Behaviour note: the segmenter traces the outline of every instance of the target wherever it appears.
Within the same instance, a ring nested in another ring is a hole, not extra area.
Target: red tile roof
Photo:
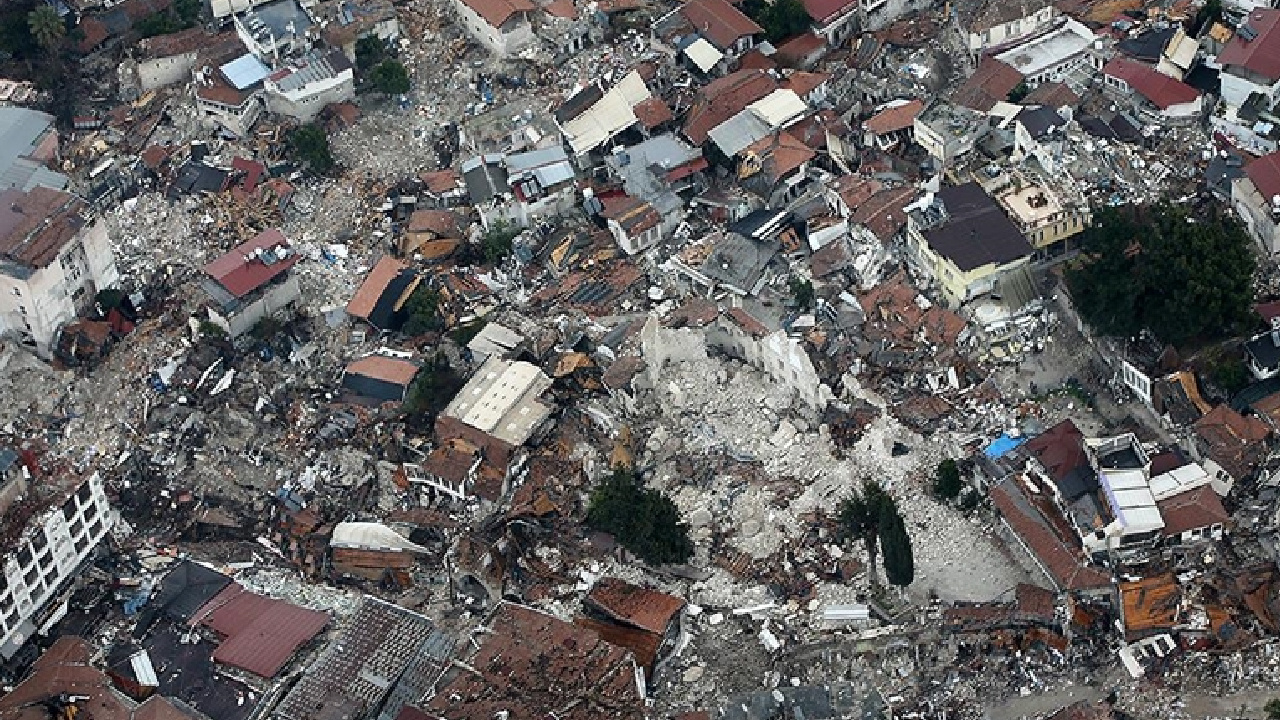
[[[801,71],[792,71],[781,84],[782,88],[791,90],[803,99],[813,91],[831,78],[830,74]]]
[[[1260,194],[1269,202],[1272,197],[1280,194],[1280,152],[1262,156],[1248,163],[1244,169],[1245,173],[1253,183]]]
[[[283,259],[278,258],[279,253],[262,255],[256,253],[260,250],[265,252],[290,247],[288,242],[279,229],[271,229],[261,233],[251,240],[237,247],[204,267],[204,272],[215,280],[234,296],[240,298],[252,292],[293,267],[300,259],[299,255],[291,250]],[[263,257],[274,257],[270,263],[264,262]]]
[[[917,195],[916,189],[910,186],[902,186],[894,188],[885,189],[875,193],[871,198],[853,207],[854,211],[850,218],[852,222],[864,225],[879,239],[886,242],[895,236],[906,224],[905,206],[911,202]]]
[[[651,129],[674,118],[672,111],[662,99],[657,97],[652,97],[642,101],[633,107],[633,111],[642,126],[647,129]]]
[[[605,614],[616,621],[627,624],[658,635],[664,635],[673,621],[686,604],[686,600],[659,591],[631,584],[620,579],[607,577],[596,582],[584,601],[586,605]]]
[[[507,712],[513,720],[546,716],[548,708],[554,708],[559,720],[641,720],[645,715],[644,701],[638,689],[632,653],[602,640],[596,632],[565,622],[537,610],[504,602],[494,611],[486,633],[477,636],[481,645],[470,658],[465,658],[466,669],[453,668],[425,707],[429,715],[459,720],[489,720]],[[574,698],[590,698],[590,702],[572,702]]]
[[[1059,483],[1069,476],[1076,468],[1088,465],[1089,461],[1084,448],[1083,434],[1071,420],[1064,420],[1027,442],[1027,449],[1035,455],[1048,472],[1052,480]]]
[[[722,51],[727,50],[740,38],[762,33],[763,29],[747,16],[725,0],[690,0],[680,10],[681,14],[692,24],[695,30]]]
[[[438,171],[420,174],[419,178],[424,184],[429,192],[439,195],[460,189],[461,185],[461,177],[455,169],[446,169]]]
[[[749,70],[756,69],[763,70],[776,69],[778,66],[777,62],[762,53],[759,49],[754,48],[742,56],[739,61],[738,70]]]
[[[1232,66],[1240,66],[1269,80],[1274,81],[1280,78],[1280,15],[1280,9],[1257,9],[1250,12],[1246,22],[1257,34],[1253,40],[1246,41],[1238,31],[1218,56],[1217,60],[1225,68]]]
[[[804,0],[803,4],[810,17],[815,21],[821,23],[838,15],[848,7],[855,5],[855,0]]]
[[[779,87],[776,79],[765,70],[740,70],[708,83],[702,90],[700,96],[688,113],[684,129],[685,136],[694,144],[700,146],[707,140],[709,131],[731,118],[750,104],[764,97]]]
[[[861,175],[850,174],[838,178],[834,184],[834,189],[851,212],[857,210],[860,206],[884,187],[878,180]]]
[[[812,55],[827,48],[825,40],[811,32],[806,32],[777,45],[775,57],[778,61],[788,65],[794,65],[801,64]]]
[[[347,373],[384,381],[397,385],[406,386],[410,384],[420,369],[418,365],[407,360],[378,355],[372,355],[357,360],[347,365],[345,372]]]
[[[47,267],[86,224],[83,217],[84,203],[73,195],[38,185],[27,192],[14,188],[0,190],[0,256],[32,268]]]
[[[577,17],[577,9],[571,0],[554,0],[543,7],[543,11],[547,14],[554,17],[567,19],[571,19]]]
[[[1018,478],[1011,477],[991,488],[990,493],[993,503],[1011,529],[1026,545],[1037,558],[1061,590],[1082,590],[1106,587],[1111,584],[1111,578],[1104,572],[1088,565],[1079,547],[1071,546],[1054,532],[1049,521],[1044,518],[1029,499]]]
[[[494,28],[499,28],[514,15],[520,12],[526,12],[536,10],[536,5],[530,0],[463,0],[463,2]]]
[[[757,339],[761,338],[768,334],[768,328],[744,309],[739,307],[735,307],[727,310],[725,314],[735,325],[748,334]]]
[[[192,621],[210,628],[225,638],[212,655],[215,661],[234,666],[266,678],[274,677],[300,647],[318,634],[328,625],[330,617],[326,614],[247,591],[237,583],[232,583],[197,611]]]
[[[1229,518],[1220,498],[1210,485],[1204,485],[1156,502],[1165,525],[1161,532],[1167,536],[1175,536],[1190,530],[1209,527],[1216,524],[1226,524]]]
[[[1126,58],[1114,58],[1104,67],[1104,74],[1118,79],[1126,83],[1132,89],[1162,110],[1167,109],[1171,106],[1193,102],[1199,97],[1199,92],[1194,88],[1164,74],[1157,72],[1154,68]]]
[[[369,273],[346,307],[346,311],[349,315],[362,319],[367,319],[374,309],[380,297],[392,280],[402,271],[410,267],[405,263],[390,256],[383,256]]]
[[[976,72],[957,88],[952,98],[953,103],[981,112],[986,112],[992,109],[997,102],[1006,100],[1009,94],[1023,79],[1022,73],[1006,63],[992,57],[987,57],[982,60]]]
[[[1039,105],[1048,106],[1053,108],[1074,107],[1079,103],[1081,98],[1067,85],[1061,82],[1050,82],[1041,84],[1023,98],[1022,104],[1030,106]]]
[[[771,183],[775,183],[798,169],[816,156],[815,152],[798,139],[786,132],[780,132],[757,141],[748,147],[744,152],[752,154],[759,159],[761,167],[760,171]]]
[[[912,127],[916,116],[923,110],[924,104],[922,100],[916,99],[905,103],[884,109],[864,122],[864,127],[867,131],[876,135],[883,135]]]

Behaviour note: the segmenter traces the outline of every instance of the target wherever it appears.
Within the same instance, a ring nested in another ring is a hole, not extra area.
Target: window
[[[31,564],[33,560],[33,555],[29,546],[24,545],[24,547],[19,551],[18,560],[20,567],[24,568]]]
[[[77,496],[83,505],[88,503],[91,497],[91,489],[88,482],[86,482],[78,489]]]
[[[31,542],[35,552],[38,554],[47,547],[48,541],[46,534],[43,530],[37,530],[33,536]]]
[[[70,521],[76,516],[76,506],[73,499],[69,498],[62,506],[62,511],[65,520]]]
[[[75,541],[74,546],[75,550],[78,555],[84,553],[89,544],[89,540],[85,537],[81,537]]]
[[[89,530],[89,538],[97,538],[101,532],[102,527],[100,521],[94,521]]]
[[[80,535],[83,528],[83,523],[79,520],[77,520],[70,525],[70,533],[74,538]]]
[[[23,579],[28,588],[32,588],[38,580],[38,573],[36,568],[33,566],[25,572]]]

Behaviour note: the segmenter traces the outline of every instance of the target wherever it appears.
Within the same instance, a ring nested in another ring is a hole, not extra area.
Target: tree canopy
[[[653,564],[682,563],[693,555],[693,543],[689,536],[689,526],[681,520],[678,508],[669,498],[657,490],[644,487],[631,470],[619,466],[592,492],[586,520],[591,528],[612,534],[624,547],[645,561]]]
[[[465,383],[464,379],[452,369],[446,357],[442,353],[438,353],[431,359],[425,363],[409,388],[403,408],[411,414],[423,414],[428,421],[433,421],[436,415],[444,409]]]
[[[407,69],[399,62],[393,59],[387,59],[378,64],[370,73],[370,80],[374,88],[380,92],[391,95],[396,95],[407,93],[410,89],[411,85]]]
[[[1104,208],[1095,213],[1094,224],[1083,233],[1084,254],[1079,265],[1068,271],[1066,279],[1076,305],[1083,317],[1095,330],[1105,335],[1132,336],[1147,328],[1165,342],[1180,344],[1193,340],[1211,340],[1229,334],[1249,321],[1255,260],[1248,236],[1236,220],[1218,209],[1206,217],[1195,217],[1185,208],[1166,205],[1138,208]]]
[[[39,5],[28,13],[28,23],[31,35],[39,46],[50,54],[56,53],[66,35],[66,27],[63,21],[54,8],[48,5]]]
[[[363,71],[368,70],[376,66],[386,59],[387,53],[386,43],[380,38],[374,35],[368,35],[358,39],[355,46],[356,62],[357,68]]]
[[[776,43],[806,32],[810,30],[812,21],[801,0],[774,0],[770,3],[765,0],[747,0],[743,5],[745,13],[763,28],[769,41]]]
[[[440,299],[438,291],[426,282],[420,282],[405,303],[406,321],[400,330],[406,335],[412,337],[418,336],[428,332],[440,330],[445,325],[439,313],[439,303]]]
[[[883,506],[880,527],[880,542],[884,559],[885,575],[890,584],[901,587],[909,586],[914,579],[914,557],[910,539],[906,529],[905,522],[894,504]]]
[[[934,493],[941,499],[950,501],[958,497],[963,487],[963,483],[958,465],[954,459],[948,458],[940,462],[934,482]]]
[[[522,228],[503,221],[496,221],[482,237],[481,248],[484,259],[487,263],[498,263],[512,253],[514,238],[520,234]]]
[[[289,135],[288,144],[295,157],[308,166],[309,170],[315,174],[322,175],[333,169],[335,163],[331,153],[327,136],[323,128],[313,124],[309,124],[298,127]]]
[[[840,503],[836,512],[841,535],[846,539],[861,539],[867,551],[869,567],[869,576],[873,584],[878,583],[877,560],[881,521],[885,515],[884,511],[885,507],[893,504],[892,500],[878,483],[870,479],[864,479],[861,492],[856,489]]]

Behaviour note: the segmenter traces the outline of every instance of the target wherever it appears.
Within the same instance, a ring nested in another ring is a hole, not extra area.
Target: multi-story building
[[[207,308],[209,320],[221,327],[233,338],[250,330],[262,319],[272,316],[293,305],[301,295],[297,277],[289,271],[301,259],[278,229],[271,229],[242,244],[205,266],[202,285],[210,300]]]
[[[265,96],[267,107],[271,112],[291,117],[303,122],[308,122],[315,118],[325,106],[351,100],[355,95],[353,66],[341,50],[334,50],[324,54],[314,53],[293,62],[273,73],[264,80]]]
[[[1050,0],[1023,0],[1019,2],[1008,2],[1001,0],[986,0],[973,4],[958,12],[959,25],[967,38],[969,50],[976,55],[984,49],[1003,46],[1043,31],[1052,26],[1061,13]]]
[[[295,0],[276,0],[256,6],[234,16],[235,31],[247,49],[265,62],[273,63],[289,55],[304,51],[311,46],[312,38],[309,32],[313,25],[312,19]]]
[[[0,527],[6,555],[0,580],[0,659],[11,661],[33,635],[47,631],[66,611],[66,601],[56,602],[65,586],[113,526],[115,515],[105,494],[102,478],[96,473],[87,478],[42,478],[37,483],[21,472],[5,474],[0,487]]]
[[[1035,259],[1039,261],[1062,256],[1076,249],[1073,239],[1091,224],[1092,215],[1088,205],[1082,198],[1065,198],[1057,191],[1047,185],[1019,177],[1016,181],[1011,180],[994,193],[997,201],[1035,250]]]
[[[533,29],[532,14],[538,7],[529,0],[454,0],[454,6],[463,25],[472,36],[494,54],[501,57],[515,54],[537,42],[537,36]]]
[[[85,202],[71,194],[43,187],[37,187],[25,192],[15,189],[0,191],[0,332],[12,334],[42,357],[48,357],[55,334],[61,326],[92,306],[98,291],[114,287],[119,280],[104,222],[90,220]]]
[[[941,100],[936,100],[915,116],[913,127],[913,138],[927,153],[936,169],[942,170],[952,165],[959,159],[972,152],[977,143],[990,132],[990,124],[985,114]]]

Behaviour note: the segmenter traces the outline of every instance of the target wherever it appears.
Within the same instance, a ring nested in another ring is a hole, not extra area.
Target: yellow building
[[[1060,256],[1076,248],[1070,239],[1083,232],[1091,223],[1092,215],[1086,204],[1064,204],[1051,190],[1038,185],[1009,185],[1004,193],[997,193],[997,200],[1036,252],[1037,259],[1046,259]]]
[[[1033,250],[1022,233],[977,183],[971,182],[963,185],[943,187],[936,195],[932,203],[909,213],[908,242],[917,266],[935,281],[945,304],[954,308],[992,291],[1001,278],[1029,264]]]

